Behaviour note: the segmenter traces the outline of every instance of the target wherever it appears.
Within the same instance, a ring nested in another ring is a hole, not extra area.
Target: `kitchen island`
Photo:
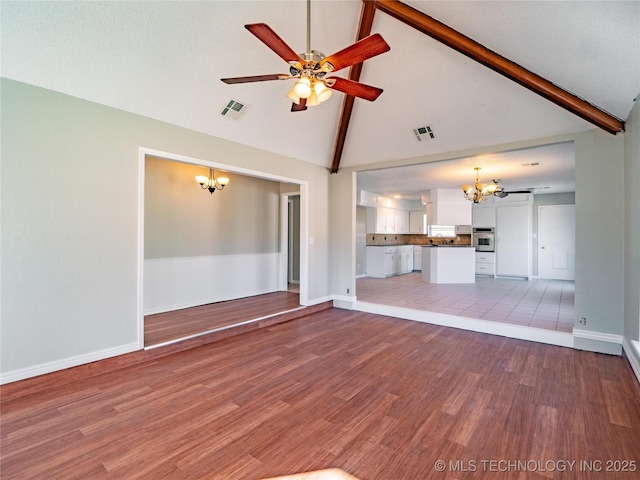
[[[442,283],[446,284],[459,283],[475,283],[475,248],[471,246],[424,246],[422,249],[422,280],[431,283]]]

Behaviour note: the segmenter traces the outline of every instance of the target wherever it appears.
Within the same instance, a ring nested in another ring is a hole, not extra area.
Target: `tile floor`
[[[420,272],[381,279],[365,277],[357,279],[356,286],[357,299],[361,301],[455,315],[459,316],[528,326],[567,332],[572,332],[574,320],[574,301],[575,285],[573,281],[551,280],[533,280],[497,278],[477,276],[475,284],[431,284],[422,281]]]

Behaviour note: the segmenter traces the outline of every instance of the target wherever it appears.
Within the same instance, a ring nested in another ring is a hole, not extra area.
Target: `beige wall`
[[[308,204],[303,203],[309,236],[313,241],[308,250],[308,297],[310,302],[325,300],[329,294],[328,195],[328,175],[326,169],[292,159],[47,90],[2,78],[1,83],[2,144],[1,201],[1,331],[0,358],[3,382],[26,377],[135,350],[140,346],[139,323],[142,302],[138,290],[142,262],[138,255],[139,224],[138,211],[141,173],[139,157],[141,147],[216,163],[230,165],[238,171],[243,169],[294,180],[308,186]],[[252,199],[245,199],[248,209]]]
[[[195,180],[195,175],[209,175],[209,168],[151,157],[147,157],[145,164],[145,249],[145,259],[154,258],[183,257],[253,253],[266,253],[278,251],[278,225],[280,186],[278,182],[216,170],[216,177],[224,175],[231,179],[226,189],[211,194],[206,190],[202,190]]]

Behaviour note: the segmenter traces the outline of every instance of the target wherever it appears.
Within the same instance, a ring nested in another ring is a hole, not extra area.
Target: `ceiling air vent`
[[[249,106],[241,102],[232,99],[227,103],[221,111],[220,114],[225,117],[237,120],[249,109]]]
[[[427,126],[420,127],[413,129],[413,133],[417,141],[421,142],[423,141],[435,139],[435,135],[431,126],[427,124]]]

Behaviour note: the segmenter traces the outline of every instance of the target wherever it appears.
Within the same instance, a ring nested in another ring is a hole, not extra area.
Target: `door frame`
[[[288,285],[289,253],[288,251],[290,235],[288,218],[290,197],[300,197],[300,219],[299,223],[300,233],[300,305],[307,305],[303,301],[303,278],[307,276],[308,251],[306,237],[303,241],[303,215],[306,221],[306,215],[303,214],[303,210],[307,211],[308,205],[303,206],[303,197],[301,191],[296,191],[281,193],[280,204],[280,246],[278,286],[280,291],[288,291]],[[305,284],[305,300],[308,295]]]

